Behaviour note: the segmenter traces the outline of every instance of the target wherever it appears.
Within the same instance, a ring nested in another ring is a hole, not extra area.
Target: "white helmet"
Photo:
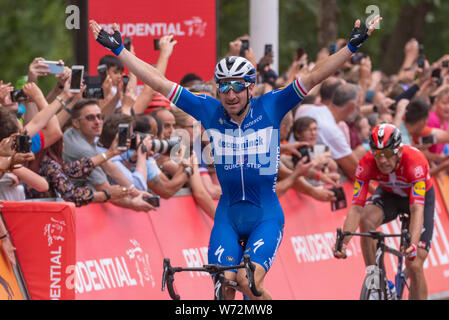
[[[218,62],[215,68],[215,80],[217,84],[221,79],[230,78],[240,78],[245,80],[246,82],[255,83],[256,79],[256,71],[253,65],[245,58],[238,56],[230,56],[225,58],[224,58]]]

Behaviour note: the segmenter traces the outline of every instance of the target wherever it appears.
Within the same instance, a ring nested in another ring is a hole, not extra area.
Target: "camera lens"
[[[177,138],[173,138],[168,140],[164,140],[154,139],[152,145],[151,150],[155,152],[156,153],[165,154],[169,154],[173,147],[179,144],[181,139]]]

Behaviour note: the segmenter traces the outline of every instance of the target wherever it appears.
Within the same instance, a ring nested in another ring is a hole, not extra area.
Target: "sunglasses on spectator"
[[[98,119],[99,121],[103,121],[105,117],[104,116],[104,115],[100,113],[98,114],[91,114],[77,118],[79,119],[77,120],[81,119],[85,119],[91,122],[96,120],[94,119]]]
[[[224,93],[228,93],[231,89],[236,93],[240,93],[241,92],[248,86],[246,83],[238,81],[223,81],[219,83],[218,87],[220,92]]]
[[[208,84],[196,84],[191,87],[190,91],[197,92],[206,92],[213,93],[213,86],[211,84],[207,83]]]
[[[397,154],[398,150],[399,149],[384,149],[382,150],[372,150],[372,153],[375,158],[379,158],[384,157],[388,159],[392,157]]]

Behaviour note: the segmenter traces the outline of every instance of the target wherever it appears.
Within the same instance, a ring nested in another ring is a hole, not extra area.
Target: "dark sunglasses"
[[[379,158],[383,157],[387,158],[387,159],[392,157],[397,154],[398,150],[399,149],[385,149],[381,150],[372,150],[372,153],[375,158]]]
[[[99,121],[103,121],[105,117],[104,116],[104,115],[100,113],[98,114],[90,114],[83,117],[79,117],[78,119],[85,119],[91,122],[96,120],[94,119],[98,119]]]
[[[241,92],[247,87],[246,83],[238,81],[223,81],[219,83],[218,87],[220,92],[224,93],[228,93],[231,89],[236,93],[240,93]]]

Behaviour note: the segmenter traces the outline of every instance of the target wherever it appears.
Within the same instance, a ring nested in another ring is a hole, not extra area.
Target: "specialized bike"
[[[238,291],[242,292],[237,282],[225,278],[224,271],[243,268],[246,269],[247,276],[252,294],[255,296],[260,296],[263,294],[257,290],[254,278],[255,265],[251,261],[249,255],[244,255],[243,260],[243,264],[230,266],[222,266],[214,264],[207,264],[200,267],[190,267],[186,268],[180,267],[172,267],[169,258],[165,258],[163,264],[162,291],[167,287],[170,297],[174,300],[179,300],[180,296],[175,291],[173,286],[174,282],[174,274],[178,272],[189,271],[197,271],[206,272],[212,275],[215,274],[214,281],[214,300],[225,300],[225,289],[228,287]]]
[[[404,247],[409,248],[411,236],[408,231],[409,223],[409,217],[405,214],[400,214],[401,226],[401,234],[386,234],[376,231],[371,231],[367,233],[362,233],[342,232],[341,228],[337,228],[336,251],[341,251],[342,243],[345,236],[356,236],[369,237],[377,240],[376,265],[373,271],[368,274],[364,280],[361,291],[360,300],[373,300],[373,296],[377,300],[401,300],[406,286],[409,291],[409,285],[407,281],[407,276],[404,264],[404,257],[402,253],[394,248],[388,247],[385,243],[385,238],[394,237],[400,237],[400,248]],[[386,252],[392,254],[398,258],[398,263],[394,286],[396,294],[392,295],[390,288],[388,288],[388,283],[384,260],[384,256]]]

